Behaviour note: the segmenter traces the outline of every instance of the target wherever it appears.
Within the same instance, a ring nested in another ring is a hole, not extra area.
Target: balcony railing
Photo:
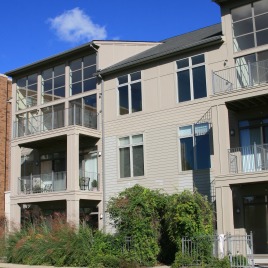
[[[228,151],[229,159],[229,169],[230,173],[256,172],[266,170],[268,170],[268,144],[259,145],[253,144],[255,145],[229,149]]]
[[[18,194],[32,194],[43,193],[59,191],[65,191],[66,189],[66,171],[62,171],[64,172],[54,172],[47,174],[42,174],[27,176],[20,177],[18,180],[19,185],[18,190],[19,188]]]
[[[14,132],[13,134],[14,138],[24,136],[35,134],[60,128],[69,125],[78,125],[83,126],[89,128],[97,129],[97,113],[93,111],[76,107],[72,108],[46,113],[41,114],[43,115],[33,115],[28,118],[18,118],[14,123]],[[68,116],[68,125],[65,119],[66,112]]]
[[[252,63],[248,62],[247,64],[241,65],[226,69],[215,72],[213,72],[213,92],[214,94],[226,92],[230,92],[236,89],[247,88],[262,84],[268,82],[268,59],[263,61],[254,62]]]
[[[99,183],[99,174],[94,172],[89,172],[81,170],[79,172],[79,182],[80,190],[87,191],[98,191],[100,190]]]

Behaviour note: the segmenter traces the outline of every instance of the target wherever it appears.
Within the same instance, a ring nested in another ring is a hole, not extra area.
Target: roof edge
[[[22,67],[11,70],[5,73],[6,76],[10,76],[11,77],[25,72],[43,65],[48,63],[56,61],[58,59],[70,56],[70,55],[78,53],[90,48],[94,51],[98,49],[100,47],[92,41],[83,45],[67,50],[58,54],[53,55],[41,60],[39,60],[30,64],[28,64]]]
[[[175,54],[187,51],[192,50],[200,46],[200,47],[204,47],[224,42],[222,36],[215,36],[210,38],[185,46],[182,48],[170,50],[160,54],[156,54],[152,56],[149,56],[149,57],[136,60],[137,61],[128,62],[117,67],[118,68],[113,69],[113,66],[107,68],[99,71],[95,74],[98,75],[106,76],[119,71],[126,68],[130,68],[140,64],[143,64],[151,62],[157,59],[162,59],[167,58],[174,55]]]

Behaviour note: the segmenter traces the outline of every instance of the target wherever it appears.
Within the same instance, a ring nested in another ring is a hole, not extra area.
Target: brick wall
[[[0,74],[0,217],[5,215],[5,197],[4,192],[9,190],[9,181],[10,169],[9,165],[10,159],[10,150],[11,128],[11,104],[6,102],[12,95],[11,85],[11,81],[5,76]]]

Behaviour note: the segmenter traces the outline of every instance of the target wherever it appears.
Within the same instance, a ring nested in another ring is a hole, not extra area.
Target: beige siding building
[[[242,1],[215,0],[222,12],[222,23],[170,38],[157,43],[137,42],[95,41],[80,47],[7,73],[13,80],[13,104],[12,119],[14,123],[11,147],[11,223],[16,225],[35,220],[41,215],[49,218],[60,212],[67,216],[67,220],[77,225],[82,221],[111,232],[105,207],[108,200],[126,188],[137,184],[154,189],[161,189],[168,194],[186,189],[199,191],[215,204],[218,234],[243,234],[253,232],[254,254],[262,261],[267,263],[268,249],[268,181],[268,83],[268,0]]]
[[[103,150],[104,154],[104,203],[120,191],[137,183],[153,189],[161,189],[168,193],[195,188],[215,203],[217,219],[217,234],[238,234],[253,233],[254,253],[259,258],[256,262],[267,261],[268,247],[268,223],[267,219],[268,191],[267,173],[268,167],[268,85],[268,0],[256,1],[215,1],[220,5],[222,13],[222,24],[212,26],[162,41],[159,45],[128,59],[111,66],[99,72],[104,82],[103,96],[104,100]],[[104,218],[105,226],[109,228],[108,219]]]
[[[12,96],[13,94],[12,117],[13,125],[11,147],[11,180],[10,211],[10,228],[15,227],[37,221],[42,217],[49,219],[59,215],[66,217],[68,221],[77,226],[81,220],[94,227],[102,228],[102,196],[103,192],[102,175],[102,157],[101,124],[102,120],[101,101],[101,83],[95,75],[96,71],[124,59],[128,56],[139,53],[156,45],[158,43],[138,42],[96,41],[60,54],[6,73],[13,78]]]

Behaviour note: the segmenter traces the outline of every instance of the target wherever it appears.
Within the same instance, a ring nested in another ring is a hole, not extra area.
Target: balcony
[[[32,115],[27,118],[23,117],[19,118],[13,123],[13,127],[14,131],[13,136],[14,138],[19,137],[36,134],[60,128],[67,126],[76,125],[94,129],[97,129],[97,121],[98,117],[96,112],[91,110],[79,108],[80,107],[74,107],[68,109],[60,110],[47,113],[43,112],[43,115]],[[68,116],[68,124],[65,119]]]
[[[21,195],[46,193],[63,191],[67,191],[67,180],[66,171],[61,172],[52,172],[48,174],[42,174],[34,175],[19,177],[18,180],[18,194]],[[99,174],[94,172],[90,172],[80,171],[79,182],[79,189],[82,191],[99,191]]]
[[[259,145],[253,144],[255,145],[242,147],[233,148],[228,150],[229,162],[229,169],[230,173],[235,173],[256,172],[268,170],[268,144]]]
[[[255,62],[252,63],[248,62],[247,64],[241,65],[226,69],[215,72],[213,72],[213,94],[223,93],[230,92],[237,89],[245,89],[260,85],[268,82],[268,59],[263,61]]]
[[[66,189],[66,171],[62,171],[64,172],[54,172],[47,174],[42,174],[27,176],[25,176],[18,178],[19,188],[18,186],[19,191],[18,193],[19,195],[24,194],[33,194],[44,193],[60,191],[65,191]]]

